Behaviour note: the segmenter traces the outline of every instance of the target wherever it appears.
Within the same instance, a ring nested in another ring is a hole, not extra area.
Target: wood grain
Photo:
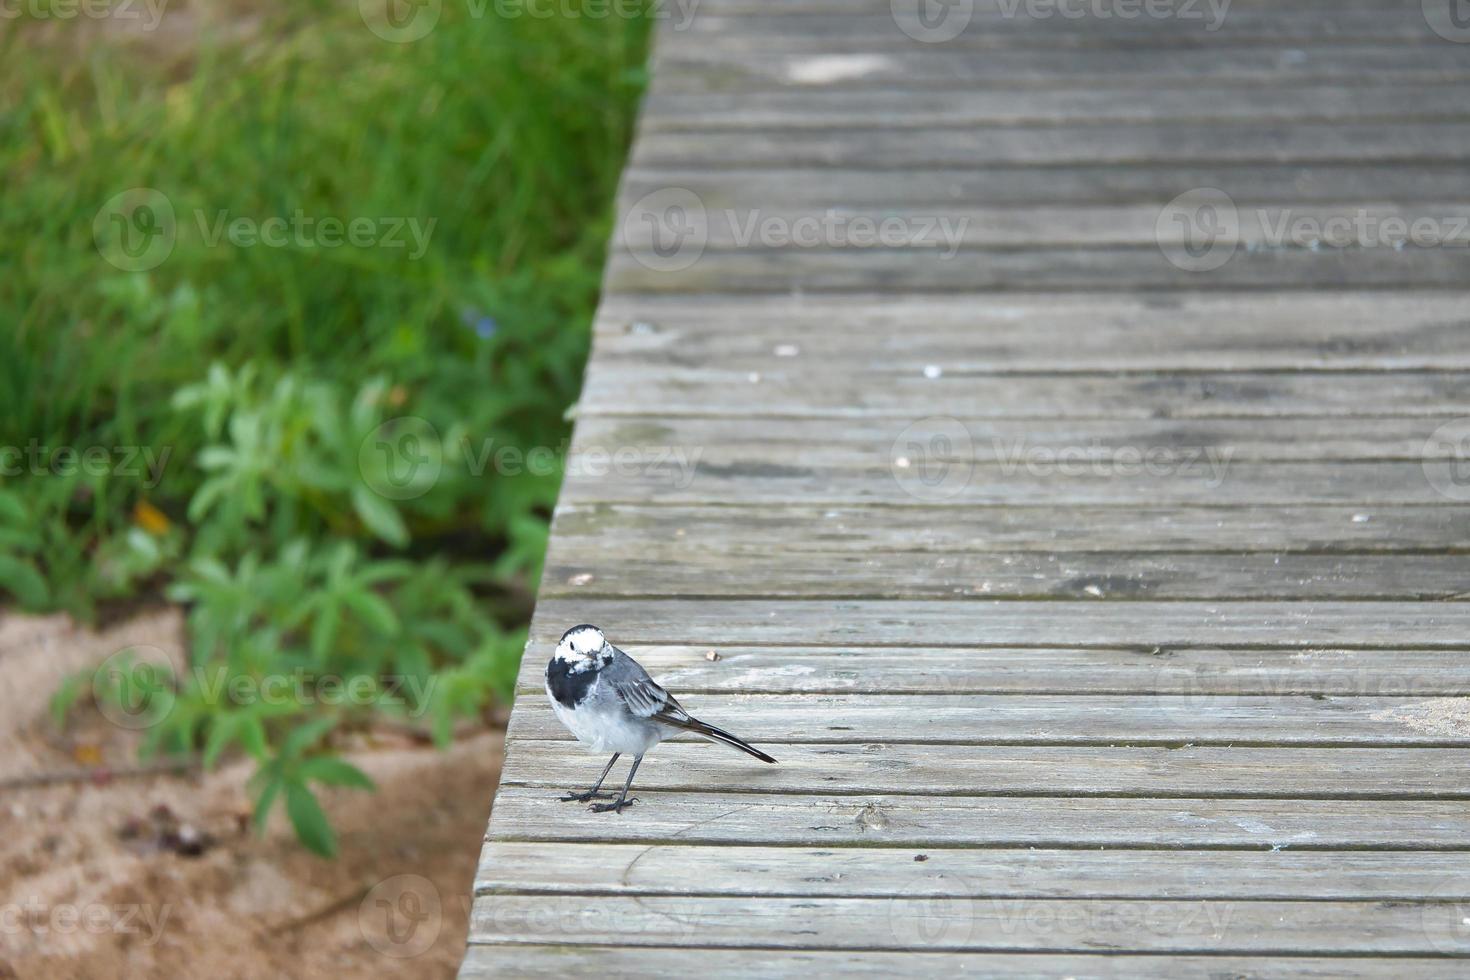
[[[732,297],[620,296],[607,299],[594,326],[598,368],[638,369],[654,379],[681,367],[693,378],[715,378],[694,372],[721,369],[732,382],[755,370],[773,384],[787,371],[805,378],[860,373],[866,381],[893,384],[931,364],[964,375],[1253,372],[1465,371],[1470,368],[1470,292],[1358,292],[1335,294],[1288,291],[1241,295],[1194,292],[1171,294],[988,294],[905,296]],[[1300,442],[1303,455],[1330,432],[1326,426]],[[1355,379],[1337,376],[1333,383],[1349,387]]]
[[[808,896],[890,898],[940,896],[1113,899],[1258,899],[1411,900],[1430,893],[1447,900],[1470,898],[1470,855],[1463,852],[1275,851],[1229,851],[1063,850],[839,848],[609,844],[567,842],[561,849],[566,859],[546,867],[542,847],[532,843],[498,840],[486,847],[475,883],[476,894],[541,892],[567,894]]]
[[[888,745],[1031,745],[1152,746],[1178,749],[1182,746],[1470,746],[1470,704],[1430,703],[1419,697],[1188,694],[1128,695],[980,695],[948,693],[918,695],[836,694],[691,695],[676,690],[686,710],[777,753],[776,744],[843,746],[861,739],[864,752]],[[527,697],[509,730],[513,739],[572,741],[543,695]],[[704,744],[691,735],[679,736],[701,750]]]
[[[1434,697],[1470,694],[1470,652],[1463,650],[1310,648],[1302,651],[1212,647],[1038,648],[977,647],[941,648],[912,645],[894,648],[845,645],[841,647],[644,644],[627,644],[628,649],[660,681],[682,696],[691,693],[816,694],[1107,694],[1355,697],[1359,696]],[[519,681],[520,693],[543,697],[544,669],[554,644],[548,641],[528,644]]]
[[[559,791],[507,785],[498,792],[488,834],[491,840],[548,841],[603,841],[611,843],[726,845],[882,846],[923,850],[941,847],[1193,848],[1262,850],[1290,849],[1463,850],[1470,819],[1464,801],[1382,800],[1161,799],[1105,797],[953,797],[886,794],[879,796],[642,792],[636,819],[618,820],[557,799]]]
[[[1305,50],[1284,47],[1221,47],[1211,51],[1185,47],[1114,50],[1095,48],[963,51],[951,50],[852,51],[823,54],[734,49],[725,51],[680,43],[660,46],[652,62],[660,92],[751,92],[832,89],[923,91],[933,88],[997,87],[1009,90],[1050,89],[1167,87],[1190,83],[1213,88],[1263,87],[1278,88],[1312,84],[1358,85],[1367,77],[1376,85],[1411,84],[1452,84],[1470,78],[1470,65],[1453,44],[1403,45],[1354,44]]]

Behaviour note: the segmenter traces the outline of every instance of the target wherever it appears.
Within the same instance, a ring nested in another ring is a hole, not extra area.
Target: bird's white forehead
[[[589,656],[600,651],[606,643],[605,637],[601,630],[591,626],[584,626],[568,632],[563,638],[558,647],[558,653],[566,653],[577,657]]]

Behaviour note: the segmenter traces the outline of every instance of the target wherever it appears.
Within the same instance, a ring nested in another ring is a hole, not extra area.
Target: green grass
[[[508,698],[559,474],[501,476],[479,466],[486,446],[561,447],[582,371],[615,189],[642,84],[647,22],[615,18],[498,19],[494,5],[445,4],[437,29],[414,43],[386,43],[364,27],[355,3],[232,10],[199,2],[169,4],[158,32],[127,39],[82,21],[9,22],[0,36],[0,164],[8,187],[0,224],[0,524],[0,586],[24,609],[65,609],[85,619],[166,593],[188,606],[194,676],[138,677],[133,667],[89,689],[98,700],[167,695],[169,710],[148,727],[152,750],[246,750],[260,759],[265,806],[281,792],[305,841],[330,851],[299,788],[308,778],[358,786],[356,778],[312,760],[329,750],[333,730],[386,710],[430,715],[439,734],[496,693]],[[222,697],[196,675],[205,667],[256,680],[277,673],[433,679],[425,704],[260,706]],[[408,497],[385,490],[374,453],[418,432],[399,415],[428,421],[441,476]],[[160,264],[131,272],[117,236],[166,227],[167,208],[176,219]],[[313,227],[274,245],[215,235],[231,221],[291,220],[298,214]],[[332,247],[318,225],[324,218],[359,223],[362,240]],[[88,694],[87,685],[70,685],[65,701]]]

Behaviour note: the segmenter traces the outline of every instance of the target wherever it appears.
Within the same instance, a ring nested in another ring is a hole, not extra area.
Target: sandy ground
[[[462,956],[473,876],[503,750],[502,732],[487,728],[470,732],[443,753],[401,734],[372,735],[344,754],[377,782],[378,792],[330,791],[321,800],[340,836],[340,857],[323,861],[302,849],[279,811],[262,837],[248,827],[247,762],[232,762],[211,773],[137,775],[136,737],[87,706],[63,733],[51,721],[46,704],[66,676],[88,670],[121,648],[142,642],[179,656],[179,619],[172,611],[146,614],[98,634],[76,628],[63,617],[0,617],[0,813],[0,978],[351,976],[451,977]],[[66,782],[38,782],[61,774]]]

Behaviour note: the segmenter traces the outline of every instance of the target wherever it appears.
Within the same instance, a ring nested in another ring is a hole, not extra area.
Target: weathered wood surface
[[[1413,696],[1432,699],[1470,693],[1470,658],[1463,650],[1310,648],[1305,650],[1214,647],[1029,648],[813,646],[669,645],[638,645],[639,662],[680,692],[760,694],[967,694],[1008,693],[1032,695],[1083,694],[1291,696]],[[551,655],[552,643],[530,643],[519,686],[522,693],[542,694],[541,664]],[[1403,703],[1427,715],[1447,707],[1432,700]]]
[[[932,44],[899,29],[905,0],[706,0],[662,11],[651,88],[619,197],[601,310],[480,869],[463,976],[826,975],[1460,977],[1470,951],[1470,462],[1470,144],[1470,46],[1445,40],[1447,4],[1406,0],[1233,0],[1216,31],[1181,16],[1126,18],[1111,0],[1068,18],[1008,0],[976,0],[964,31]],[[598,622],[695,712],[764,746],[782,762],[767,767],[698,740],[675,739],[642,762],[628,813],[601,815],[555,797],[591,782],[602,762],[574,744],[543,701],[541,671],[561,631]],[[1170,210],[1200,187],[1225,193],[1236,220],[1216,267],[1190,267],[1201,242]],[[890,221],[903,240],[791,236],[794,226]],[[1373,235],[1395,221],[1433,225],[1440,239],[1399,244]]]
[[[819,54],[753,50],[700,49],[677,42],[666,44],[654,61],[657,91],[686,93],[842,89],[922,91],[939,85],[954,88],[981,86],[1015,90],[1098,87],[1139,88],[1189,84],[1210,90],[1336,83],[1354,85],[1370,78],[1374,84],[1453,84],[1470,78],[1463,52],[1447,44],[1414,46],[1361,44],[1305,49],[1286,47],[1221,47],[1213,51],[1184,47],[1111,50],[1080,48],[963,51],[910,48],[877,52]]]
[[[1315,85],[1272,91],[1245,89],[1228,99],[1202,101],[1195,92],[1146,88],[1136,90],[934,91],[917,101],[911,93],[822,91],[765,93],[757,100],[740,93],[654,94],[645,102],[642,132],[790,129],[803,130],[882,128],[895,130],[1037,122],[1145,123],[1202,121],[1349,121],[1464,120],[1470,109],[1451,86],[1410,85],[1356,91],[1338,86]]]
[[[1046,847],[1152,849],[1201,848],[1209,849],[1462,850],[1470,825],[1470,811],[1463,800],[1165,799],[1150,797],[967,797],[884,795],[874,796],[726,793],[713,788],[687,793],[642,792],[640,819],[612,822],[582,807],[563,805],[546,789],[507,785],[497,794],[491,840],[640,842],[650,844],[882,846],[908,848]],[[696,891],[698,883],[685,880],[684,887]]]
[[[696,962],[700,977],[744,980],[752,976],[833,976],[890,978],[896,976],[1000,976],[1037,980],[1071,977],[1081,980],[1176,980],[1181,976],[1297,977],[1318,980],[1355,980],[1359,978],[1461,980],[1464,965],[1454,960],[1405,957],[1335,958],[1196,956],[965,953],[777,950],[759,949],[686,949],[633,946],[568,946],[560,939],[557,946],[519,945],[515,951],[516,976],[557,978],[587,975],[639,976],[680,974]],[[469,980],[503,976],[504,953],[496,957],[480,947],[472,947],[460,974]]]
[[[920,853],[904,848],[704,847],[567,842],[566,860],[547,867],[535,842],[497,841],[491,844],[475,888],[480,895],[509,890],[611,894],[821,896],[831,898],[858,898],[942,896],[1113,899],[1247,899],[1412,900],[1432,892],[1447,900],[1470,900],[1470,856],[1463,852],[1279,851],[1178,851],[1163,859],[1153,851],[1021,850],[938,849]]]
[[[727,168],[720,161],[697,167],[631,168],[625,171],[621,193],[624,208],[650,193],[672,187],[690,189],[709,209],[724,209],[755,201],[773,207],[827,208],[863,206],[874,209],[913,207],[1056,207],[1062,204],[1113,206],[1142,202],[1158,207],[1179,194],[1200,187],[1227,188],[1241,206],[1336,204],[1347,198],[1380,204],[1386,200],[1438,203],[1463,199],[1470,182],[1464,163],[1416,163],[1413,167],[1345,162],[1329,164],[1216,164],[1072,165],[1047,167],[913,168],[900,181],[890,172],[864,170],[860,159],[818,168]],[[890,300],[911,301],[913,297],[889,295]]]
[[[982,695],[766,694],[756,695],[690,695],[681,701],[696,716],[717,720],[739,718],[744,737],[765,744],[846,746],[859,736],[867,738],[863,752],[879,752],[889,745],[1000,745],[1199,746],[1443,746],[1470,745],[1470,710],[1449,711],[1436,727],[1418,699],[1374,696],[1250,696],[1161,693],[1147,700],[1136,695]],[[510,728],[511,737],[520,739],[571,740],[547,705],[528,703]],[[1351,756],[1328,754],[1333,766]],[[915,717],[927,719],[923,727],[912,724]],[[1412,765],[1421,757],[1411,754],[1405,760]],[[822,718],[820,725],[809,722],[814,714]],[[922,764],[923,751],[911,764]]]

